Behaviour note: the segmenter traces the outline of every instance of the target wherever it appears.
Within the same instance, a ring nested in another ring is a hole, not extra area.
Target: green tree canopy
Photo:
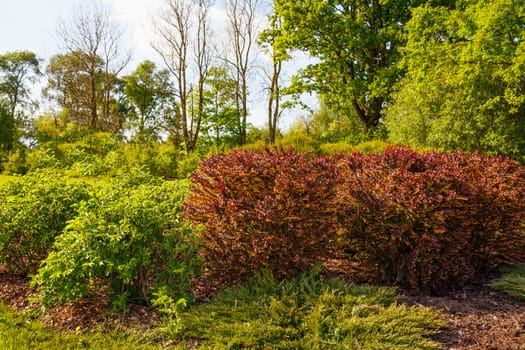
[[[241,144],[240,126],[240,112],[236,105],[236,82],[230,75],[226,67],[222,66],[216,66],[210,68],[208,76],[205,82],[205,109],[206,119],[204,125],[204,130],[208,137],[215,139],[215,143],[219,143],[224,140],[231,145],[237,145]]]
[[[136,136],[142,139],[152,137],[156,137],[159,131],[167,105],[169,98],[172,93],[173,87],[170,81],[169,72],[166,70],[157,70],[156,66],[153,62],[146,60],[138,65],[135,71],[131,74],[123,78],[124,84],[124,92],[133,109],[130,118],[131,125],[136,129]]]
[[[386,122],[392,141],[415,146],[428,146],[446,150],[480,151],[491,154],[525,155],[525,3],[508,0],[464,0],[455,8],[426,6],[415,9],[413,19],[407,24],[408,38],[403,64],[408,73],[401,82],[395,96],[395,102],[388,108]]]
[[[9,109],[11,116],[16,117],[16,108],[20,105],[26,103],[31,90],[27,87],[27,81],[34,82],[34,79],[40,74],[39,65],[39,60],[33,52],[25,51],[18,51],[4,54],[0,56],[0,94],[8,99]]]
[[[104,68],[105,63],[103,59],[97,56],[95,68],[86,65],[84,61],[91,59],[81,51],[75,51],[70,53],[53,55],[46,69],[48,83],[44,90],[45,96],[52,101],[56,102],[60,108],[68,113],[67,121],[72,121],[81,126],[112,132],[116,132],[122,129],[126,112],[122,107],[119,95],[121,91],[122,85],[119,79],[111,73],[106,72]],[[97,109],[96,118],[93,118],[93,108]],[[108,91],[108,81],[111,86]],[[97,103],[93,104],[93,98]]]
[[[276,39],[275,47],[283,51],[298,50],[306,53],[317,60],[300,71],[295,80],[295,88],[300,91],[315,91],[320,94],[329,107],[344,115],[358,117],[362,124],[365,133],[380,123],[383,109],[389,98],[392,86],[401,76],[402,72],[396,63],[400,60],[400,49],[405,43],[404,25],[411,17],[410,6],[424,1],[401,0],[274,0],[275,16],[280,19],[281,33]]]
[[[39,60],[33,52],[25,51],[17,51],[4,54],[0,56],[0,148],[9,151],[13,148],[19,137],[18,131],[25,117],[20,108],[31,104],[29,82],[34,82],[40,73],[39,64]]]

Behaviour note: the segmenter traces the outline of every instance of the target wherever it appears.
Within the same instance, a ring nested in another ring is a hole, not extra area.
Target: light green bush
[[[352,145],[344,141],[339,141],[341,142],[333,143],[327,143],[320,145],[320,153],[329,155],[330,154],[340,153],[345,154],[351,153],[356,150],[355,149],[355,145]]]
[[[60,235],[68,220],[73,219],[76,215],[75,205],[89,197],[89,185],[71,181],[58,171],[42,170],[20,177],[16,178],[0,186],[0,261],[6,264],[11,271],[24,274],[35,273],[40,263],[48,254],[56,236]]]
[[[56,151],[51,148],[45,147],[37,147],[27,154],[27,163],[30,170],[42,169],[47,168],[62,169],[63,165],[57,156]]]
[[[371,140],[369,141],[365,141],[356,145],[353,150],[360,152],[364,154],[373,153],[380,153],[384,151],[389,147],[392,145],[388,143],[380,140]]]
[[[152,174],[164,177],[177,177],[178,157],[177,153],[172,144],[166,143],[145,143],[143,144],[133,143],[122,145],[118,155],[124,160],[120,165],[121,170],[144,167]],[[111,154],[107,156],[114,157]]]
[[[317,141],[312,137],[305,135],[299,134],[294,135],[286,136],[277,141],[276,145],[285,149],[292,147],[295,150],[300,152],[313,154],[318,152],[319,145]]]
[[[164,182],[143,172],[131,172],[111,180],[101,185],[90,200],[81,203],[78,208],[78,215],[65,229],[64,234],[57,238],[52,251],[47,258],[32,283],[37,286],[45,305],[68,302],[93,293],[106,293],[112,299],[114,308],[125,309],[128,302],[149,302],[151,293],[162,286],[169,286],[175,299],[184,296],[191,277],[195,272],[198,262],[192,228],[182,221],[179,217],[188,185],[184,182]]]
[[[24,174],[28,171],[28,167],[26,157],[26,152],[25,148],[21,148],[14,150],[9,154],[8,153],[7,161],[4,165],[4,173],[9,175],[18,174]]]

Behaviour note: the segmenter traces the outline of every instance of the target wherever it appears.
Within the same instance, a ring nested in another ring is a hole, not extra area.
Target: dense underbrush
[[[73,181],[58,173],[42,171],[21,177],[0,186],[0,264],[14,272],[31,275],[45,305],[74,301],[83,296],[102,295],[111,299],[115,308],[125,310],[129,302],[145,303],[166,309],[191,299],[188,287],[199,269],[226,286],[249,280],[257,271],[268,270],[277,278],[290,278],[312,268],[318,261],[334,258],[355,260],[363,270],[374,272],[372,282],[388,283],[416,290],[435,293],[458,287],[477,274],[494,269],[503,263],[522,261],[525,251],[525,233],[523,222],[525,215],[525,171],[518,163],[502,158],[460,153],[418,153],[404,148],[391,148],[381,153],[315,156],[290,150],[234,151],[202,161],[189,186],[185,181],[166,182],[140,171],[134,171],[94,184]]]
[[[110,298],[116,309],[126,309],[129,302],[140,303],[149,303],[157,297],[177,299],[190,297],[186,291],[191,279],[198,269],[199,261],[195,232],[180,216],[188,189],[187,181],[167,182],[141,171],[133,171],[97,184],[89,184],[70,179],[55,172],[40,171],[6,184],[0,188],[0,260],[10,272],[34,275],[32,284],[37,287],[44,305],[48,306],[77,300],[81,297],[98,295]]]

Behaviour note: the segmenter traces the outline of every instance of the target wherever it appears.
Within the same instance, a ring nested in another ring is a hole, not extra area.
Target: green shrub
[[[115,308],[125,309],[129,301],[149,301],[151,293],[162,286],[169,286],[174,298],[183,297],[191,276],[195,273],[198,261],[194,253],[193,230],[178,217],[187,191],[187,184],[180,182],[163,182],[142,172],[131,172],[101,185],[90,200],[81,203],[78,208],[78,216],[70,222],[62,235],[57,238],[52,251],[44,261],[37,275],[32,282],[40,291],[44,305],[50,305],[75,300],[80,297],[102,292],[111,297]]]
[[[229,288],[219,293],[211,302],[193,307],[181,313],[181,328],[175,335],[186,338],[202,340],[202,348],[219,349],[398,349],[440,349],[439,345],[426,337],[437,332],[442,323],[438,319],[438,314],[426,308],[397,305],[394,289],[351,285],[338,280],[324,280],[315,269],[292,280],[280,281],[276,280],[269,274],[259,274],[246,286],[239,288]]]
[[[160,143],[152,142],[150,143],[130,143],[122,146],[118,156],[124,160],[120,166],[125,169],[142,168],[146,168],[153,175],[165,177],[176,177],[178,164],[177,153],[172,144],[168,143]],[[113,164],[117,164],[114,160]]]
[[[354,150],[360,152],[364,154],[375,153],[380,153],[385,151],[392,146],[388,143],[380,140],[371,140],[369,141],[365,141],[355,145]]]
[[[292,135],[281,138],[276,141],[276,145],[285,149],[290,147],[300,152],[304,153],[313,154],[318,152],[319,145],[317,141],[313,137],[305,135],[297,134],[296,135]]]
[[[56,151],[51,148],[43,147],[37,147],[27,154],[27,163],[30,170],[43,169],[47,168],[62,169],[65,167],[63,165],[57,156]]]
[[[281,151],[267,149],[263,152],[235,151],[219,156],[213,156],[200,163],[199,169],[192,177],[191,196],[186,202],[185,216],[204,227],[200,234],[203,245],[202,254],[210,270],[223,281],[229,283],[247,278],[255,271],[265,267],[278,276],[290,276],[313,266],[320,254],[326,254],[335,235],[335,220],[333,203],[338,179],[335,163],[323,157],[313,159],[292,150]]]
[[[327,155],[340,153],[342,154],[346,154],[351,153],[355,151],[355,145],[352,145],[344,141],[338,141],[340,142],[332,143],[325,143],[320,145],[320,153],[323,154],[327,154]]]
[[[24,174],[28,171],[28,167],[26,157],[26,149],[22,147],[14,150],[8,155],[7,161],[4,165],[4,173],[9,175],[18,174]]]
[[[252,143],[248,143],[242,146],[237,147],[235,148],[239,150],[256,151],[262,151],[267,147],[267,143],[264,141],[262,140],[258,140]]]
[[[198,152],[194,152],[189,154],[185,154],[178,162],[177,167],[177,172],[176,174],[178,178],[183,179],[189,178],[192,173],[196,171],[199,163],[202,159],[202,156],[197,153]]]
[[[358,144],[351,144],[345,141],[340,141],[336,143],[328,143],[320,145],[320,152],[323,154],[348,154],[354,152],[359,152],[364,154],[373,153],[379,153],[384,152],[387,148],[392,146],[387,143],[383,141],[377,140],[372,140],[370,141],[365,141]]]
[[[27,274],[35,273],[40,263],[48,254],[56,236],[60,235],[67,222],[76,216],[75,205],[89,197],[89,186],[71,181],[65,176],[56,171],[43,170],[31,173],[22,177],[15,178],[11,181],[0,186],[0,261],[6,264],[12,272]]]

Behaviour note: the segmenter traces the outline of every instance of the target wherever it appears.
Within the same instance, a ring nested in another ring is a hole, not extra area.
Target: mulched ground
[[[123,329],[140,329],[144,330],[153,328],[160,323],[160,316],[153,308],[137,305],[132,305],[129,311],[124,314],[112,312],[112,307],[107,301],[101,298],[92,298],[90,299],[83,299],[76,303],[52,307],[42,316],[42,321],[48,326],[68,331],[72,331],[96,329],[100,327],[109,327]],[[35,297],[37,294],[34,289],[30,288],[28,278],[16,275],[0,272],[0,301],[20,311],[43,307],[39,303],[30,301],[31,297]]]
[[[408,298],[407,303],[413,305],[418,304],[432,307],[442,312],[444,320],[448,323],[450,327],[434,338],[445,344],[447,349],[476,350],[480,349],[507,350],[516,350],[525,349],[525,304],[490,288],[485,285],[476,283],[467,285],[461,289],[446,296],[440,297],[419,296]]]
[[[498,350],[525,350],[525,303],[516,300],[487,286],[489,279],[468,284],[461,289],[440,297],[422,296],[408,296],[405,302],[410,305],[422,305],[434,308],[442,312],[444,321],[450,326],[434,337],[445,345],[442,349],[455,350],[493,349]],[[93,329],[101,325],[105,326],[110,325],[125,329],[132,328],[147,329],[159,324],[159,316],[153,309],[143,306],[133,306],[129,312],[123,315],[111,313],[111,306],[101,300],[83,300],[75,304],[51,308],[42,319],[50,326],[66,330]],[[0,301],[14,308],[21,310],[40,307],[40,304],[29,302],[27,298],[36,295],[34,290],[29,287],[27,278],[0,272]],[[338,271],[329,270],[331,275],[339,275]],[[325,264],[330,268],[330,261]]]

